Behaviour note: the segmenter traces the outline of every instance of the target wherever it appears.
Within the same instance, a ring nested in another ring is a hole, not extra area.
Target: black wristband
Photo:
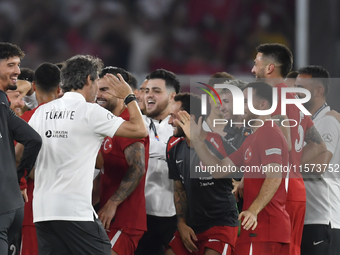
[[[136,96],[134,94],[130,94],[126,96],[124,100],[124,104],[127,105],[132,101],[137,101]]]

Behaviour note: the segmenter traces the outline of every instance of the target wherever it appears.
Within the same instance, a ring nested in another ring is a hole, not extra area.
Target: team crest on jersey
[[[244,157],[245,162],[247,163],[251,160],[252,154],[252,150],[250,146],[249,146],[245,152]]]
[[[112,139],[111,137],[106,137],[103,143],[103,152],[105,153],[109,153],[112,149],[113,148]]]

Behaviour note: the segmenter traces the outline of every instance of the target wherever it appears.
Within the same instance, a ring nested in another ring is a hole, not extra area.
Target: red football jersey
[[[246,139],[237,151],[230,155],[230,158],[235,165],[241,168],[244,173],[244,199],[243,210],[247,210],[259,194],[262,185],[266,178],[265,174],[261,172],[261,167],[271,163],[277,163],[287,168],[288,164],[288,153],[287,144],[281,129],[275,124],[272,128],[272,121],[267,121],[264,125]],[[278,189],[271,200],[262,210],[257,217],[258,225],[254,231],[241,229],[241,234],[237,243],[252,242],[272,242],[289,243],[291,230],[289,216],[285,209],[286,198],[285,181],[286,172],[282,171],[282,181]],[[254,169],[251,173],[249,169]]]
[[[25,203],[24,212],[23,226],[35,226],[33,222],[33,213],[32,204],[33,196],[34,182],[32,179],[28,178],[27,181],[27,191],[28,201],[29,202]],[[39,106],[29,111],[24,112],[20,117],[28,123],[34,113],[38,108],[38,107],[42,105],[41,103]]]
[[[304,140],[306,131],[313,125],[313,123],[310,117],[303,114],[301,110],[297,106],[289,103],[286,107],[286,114],[289,119],[296,120],[297,124],[293,121],[288,122],[291,126],[290,131],[292,148],[289,154],[289,164],[292,165],[291,170],[289,174],[288,187],[288,191],[287,200],[292,201],[299,201],[306,202],[306,193],[304,183],[302,176],[300,172],[300,166],[302,154],[302,150],[304,145]],[[281,115],[281,87],[288,87],[286,84],[282,83],[275,86],[278,90],[278,103],[277,107],[275,111],[272,115]],[[297,98],[296,94],[292,93],[287,93],[285,98],[290,99]]]
[[[100,208],[102,208],[108,200],[115,192],[118,188],[129,166],[128,165],[125,158],[124,149],[128,146],[136,142],[140,142],[144,144],[145,148],[145,168],[147,171],[149,155],[149,137],[142,139],[134,139],[115,136],[112,138],[107,136],[102,143],[101,150],[104,161],[104,171],[101,172],[100,183]],[[146,218],[145,197],[144,193],[145,181],[145,174],[136,188],[118,207],[113,221],[110,226],[110,228],[130,228],[147,231]],[[119,116],[126,120],[129,120],[129,111],[127,109]]]

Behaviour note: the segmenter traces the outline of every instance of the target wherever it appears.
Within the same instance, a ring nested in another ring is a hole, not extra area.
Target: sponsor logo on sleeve
[[[265,154],[268,156],[269,155],[275,154],[279,155],[283,154],[281,153],[281,149],[277,148],[271,148],[273,149],[269,149],[265,150]]]
[[[322,135],[322,138],[324,142],[328,142],[328,143],[332,142],[332,135],[328,133],[326,133]]]

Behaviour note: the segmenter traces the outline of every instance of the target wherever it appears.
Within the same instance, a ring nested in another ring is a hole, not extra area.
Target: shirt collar
[[[85,97],[81,94],[77,92],[66,92],[63,96],[62,98],[65,99],[69,99],[78,100],[86,102]]]
[[[330,106],[327,106],[325,107],[317,114],[313,120],[314,121],[318,120],[319,119],[320,119],[325,116],[328,111],[330,111]]]

